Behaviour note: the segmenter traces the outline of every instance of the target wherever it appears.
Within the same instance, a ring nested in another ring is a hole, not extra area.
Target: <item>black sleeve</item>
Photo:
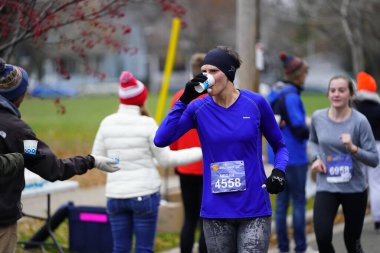
[[[68,179],[76,175],[84,174],[90,169],[94,167],[94,158],[88,155],[86,156],[76,156],[64,159],[58,159],[49,147],[42,141],[38,139],[38,151],[42,154],[47,156],[36,164],[28,169],[37,174],[43,178],[49,181],[64,180]]]
[[[38,144],[37,149],[40,154],[45,155],[45,158],[44,158],[32,166],[27,167],[29,170],[37,174],[48,181],[65,180],[74,176],[85,173],[88,170],[94,167],[94,162],[92,157],[88,156],[76,156],[65,159],[58,159],[54,153],[46,143],[39,139],[37,137],[33,131],[27,123],[20,119],[14,117],[9,120],[6,131],[7,131],[7,138],[3,139],[3,144],[2,142],[0,153],[9,153],[14,152],[23,153],[23,140],[37,140]]]
[[[15,174],[18,170],[22,170],[24,167],[24,163],[22,155],[19,153],[11,153],[7,154],[1,154],[0,157],[0,176],[7,176]]]
[[[309,137],[310,132],[308,128],[303,126],[299,126],[295,127],[291,126],[291,124],[290,123],[290,128],[292,132],[297,138],[302,139],[308,139]]]

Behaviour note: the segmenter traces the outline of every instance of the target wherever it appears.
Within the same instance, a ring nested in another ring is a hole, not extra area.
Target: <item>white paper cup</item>
[[[120,152],[115,152],[109,157],[112,159],[117,163],[115,164],[119,164],[120,162]]]
[[[34,156],[37,152],[37,147],[38,141],[36,140],[26,140],[22,141],[24,142],[24,153],[30,154],[34,154]]]
[[[215,80],[213,76],[210,74],[203,74],[206,75],[208,79],[205,82],[201,83],[200,83],[196,86],[194,88],[198,93],[202,93],[204,90],[208,90],[207,89],[215,84]]]

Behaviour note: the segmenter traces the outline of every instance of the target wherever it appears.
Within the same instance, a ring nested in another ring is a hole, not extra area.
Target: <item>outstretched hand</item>
[[[195,90],[195,86],[196,86],[200,83],[202,83],[206,81],[207,80],[207,76],[202,73],[200,73],[188,82],[187,83],[185,87],[184,92],[180,98],[178,99],[181,101],[186,104],[188,104],[194,99],[207,92],[207,90],[203,91],[204,92],[199,93]]]
[[[116,165],[116,161],[113,159],[106,157],[100,156],[96,156],[92,155],[94,158],[94,163],[95,167],[102,171],[111,173],[120,170],[120,168]]]

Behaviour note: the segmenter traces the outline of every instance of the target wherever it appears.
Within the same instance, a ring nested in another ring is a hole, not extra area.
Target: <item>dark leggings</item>
[[[269,242],[271,231],[271,216],[265,216],[265,217],[230,219],[204,219],[203,223],[203,227],[205,235],[208,252],[217,253],[259,253],[268,252]]]
[[[183,203],[184,205],[184,223],[182,227],[181,232],[180,241],[181,253],[189,253],[193,252],[193,246],[195,238],[195,232],[198,225],[200,225],[201,231],[199,241],[199,253],[206,253],[207,251],[203,230],[202,222],[202,218],[200,218],[200,211],[202,199],[203,177],[202,175],[189,175],[179,174],[180,178],[180,183]]]
[[[344,241],[348,253],[360,253],[364,252],[361,246],[360,240],[365,214],[367,203],[367,191],[357,193],[341,193],[319,192],[316,193],[314,208],[314,226],[319,252],[328,253],[334,253],[335,251],[332,244],[334,220],[337,214],[338,208],[341,204],[345,220],[344,229]]]

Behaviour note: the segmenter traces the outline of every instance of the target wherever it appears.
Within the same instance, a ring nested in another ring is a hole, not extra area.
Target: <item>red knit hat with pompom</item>
[[[145,85],[134,77],[131,73],[127,71],[123,71],[120,76],[120,84],[118,93],[119,95],[119,99],[121,104],[132,105],[142,106],[145,103],[147,96],[148,91]]]
[[[286,54],[288,53],[282,52],[279,55],[279,57],[283,63],[285,74],[289,75],[294,73],[298,70],[304,65],[304,61],[301,59],[297,57]]]

